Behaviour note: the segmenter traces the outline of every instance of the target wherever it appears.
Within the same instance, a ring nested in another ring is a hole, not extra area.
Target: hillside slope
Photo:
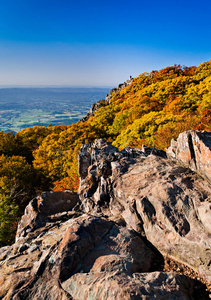
[[[79,186],[78,165],[78,154],[83,143],[91,143],[98,138],[103,138],[121,149],[128,146],[141,148],[143,144],[148,146],[152,146],[163,150],[170,145],[170,140],[177,137],[179,133],[185,130],[195,129],[211,131],[211,60],[203,63],[198,67],[182,67],[178,65],[173,66],[149,73],[144,73],[130,81],[128,85],[122,85],[121,89],[112,91],[109,95],[109,101],[102,101],[96,111],[95,108],[87,119],[71,125],[40,127],[35,127],[24,129],[16,134],[0,132],[0,191],[4,200],[0,202],[0,211],[1,225],[8,216],[7,222],[2,226],[4,234],[0,235],[0,245],[11,242],[7,224],[12,224],[7,211],[11,211],[12,221],[15,218],[13,212],[17,215],[17,204],[21,215],[25,206],[31,198],[41,191],[51,189],[55,191],[70,189],[77,192]],[[15,229],[16,220],[13,225],[9,227],[9,231]],[[7,236],[7,242],[2,236]]]
[[[139,147],[143,144],[156,147],[164,150],[170,143],[171,138],[176,138],[180,132],[190,129],[211,130],[211,61],[201,64],[198,68],[194,67],[189,68],[178,66],[168,67],[159,71],[153,71],[149,74],[145,73],[134,79],[132,83],[116,93],[114,93],[110,100],[110,104],[106,103],[98,110],[85,122],[79,122],[68,127],[57,134],[53,133],[48,135],[34,152],[34,167],[40,170],[53,180],[57,180],[66,177],[72,177],[74,184],[74,176],[77,176],[77,169],[74,171],[77,161],[77,157],[81,144],[93,142],[97,138],[103,138],[121,148],[128,146]]]

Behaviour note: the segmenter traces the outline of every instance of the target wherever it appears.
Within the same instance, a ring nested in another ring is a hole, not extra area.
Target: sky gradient
[[[210,19],[211,1],[180,0],[174,1],[159,0],[144,1],[140,0],[126,1],[104,0],[92,1],[82,0],[78,1],[66,0],[0,0],[0,86],[9,85],[18,86],[16,85],[46,86],[50,85],[73,86],[114,86],[128,79],[131,74],[134,78],[144,71],[158,70],[167,66],[177,64],[189,66],[197,65],[211,58],[211,24]]]

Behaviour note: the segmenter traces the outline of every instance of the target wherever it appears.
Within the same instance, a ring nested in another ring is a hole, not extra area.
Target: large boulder
[[[85,214],[81,215],[72,212],[69,216],[69,220],[62,220],[46,223],[45,227],[40,227],[23,237],[21,246],[17,241],[13,246],[2,248],[0,252],[0,257],[1,261],[0,266],[0,299],[73,299],[86,299],[85,294],[89,292],[91,299],[112,299],[111,296],[106,297],[107,289],[109,282],[113,279],[114,288],[110,289],[109,293],[115,295],[117,300],[121,297],[126,297],[123,299],[133,299],[133,293],[137,293],[141,295],[143,290],[145,295],[155,295],[165,289],[164,285],[161,287],[157,286],[154,288],[152,283],[149,289],[145,289],[146,279],[143,275],[143,280],[135,287],[138,276],[142,273],[152,272],[161,269],[162,263],[162,256],[145,244],[141,237],[137,235],[135,231],[127,229],[124,224],[118,224],[101,217],[90,216]],[[168,291],[164,292],[170,295],[170,291],[182,299],[189,299],[194,292],[194,282],[178,275],[162,275],[162,272],[156,272],[154,277],[153,273],[151,280],[155,282],[164,280]],[[184,282],[185,289],[182,288],[183,284],[179,286],[180,276]],[[124,283],[123,279],[127,288],[124,294],[122,288]],[[87,278],[86,283],[82,282],[82,278]],[[93,283],[99,278],[98,285]],[[130,286],[133,291],[129,294]]]
[[[116,272],[104,272],[79,274],[73,275],[65,286],[67,291],[70,292],[74,300],[89,299],[96,299],[123,300],[147,299],[151,300],[156,299],[180,300],[195,299],[202,299],[206,296],[198,293],[196,289],[194,289],[193,284],[186,276],[169,273],[160,272],[140,273],[127,274],[123,272],[114,271]]]
[[[195,174],[189,169],[180,166],[162,158],[151,155],[144,160],[138,159],[135,164],[129,167],[127,172],[122,172],[114,178],[113,198],[110,203],[110,209],[112,213],[116,212],[116,203],[122,207],[122,215],[128,226],[146,237],[163,254],[168,255],[190,266],[199,272],[202,276],[211,282],[211,233],[210,229],[211,211],[211,185],[205,180]]]

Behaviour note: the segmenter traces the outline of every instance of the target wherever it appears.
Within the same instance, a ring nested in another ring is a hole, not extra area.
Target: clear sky
[[[134,78],[144,71],[158,70],[169,65],[179,64],[188,66],[197,65],[211,58],[211,0],[132,0],[128,1],[102,0],[77,0],[0,0],[0,85],[43,85],[114,86],[128,79],[131,74]]]

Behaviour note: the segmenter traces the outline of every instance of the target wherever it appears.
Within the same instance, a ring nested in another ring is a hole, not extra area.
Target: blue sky
[[[47,85],[90,86],[114,86],[126,80],[131,74],[134,78],[144,71],[158,70],[169,65],[178,64],[190,66],[199,64],[211,58],[211,24],[210,20],[211,6],[211,0],[196,1],[182,0],[173,1],[159,0],[144,1],[140,0],[122,1],[108,0],[94,1],[78,0],[80,1],[64,0],[0,0],[0,85]]]

